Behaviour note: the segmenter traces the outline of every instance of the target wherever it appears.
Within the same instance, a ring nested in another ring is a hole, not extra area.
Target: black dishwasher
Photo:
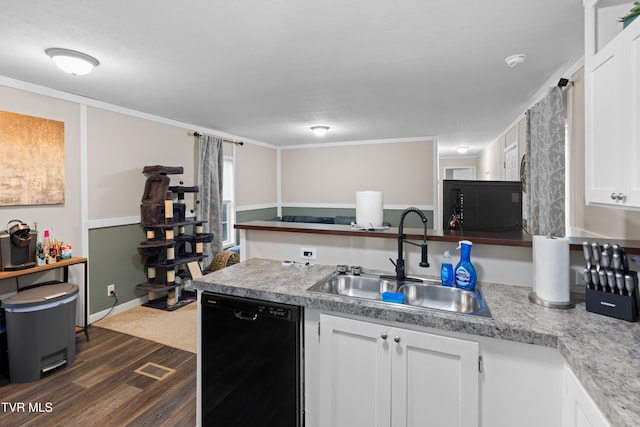
[[[303,426],[301,358],[301,307],[203,292],[201,301],[202,307],[201,347],[202,363],[202,426],[298,427]]]

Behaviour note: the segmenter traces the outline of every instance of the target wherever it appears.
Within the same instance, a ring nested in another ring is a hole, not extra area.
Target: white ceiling
[[[194,0],[1,0],[0,23],[0,75],[199,126],[224,133],[277,146],[437,136],[440,145],[487,145],[503,132],[532,102],[541,88],[583,57],[583,0],[241,0],[216,1]],[[79,50],[97,58],[101,64],[88,76],[70,76],[59,71],[43,51],[51,46]],[[503,59],[519,52],[529,56],[525,63],[510,69]],[[308,127],[324,123],[332,128],[324,138],[317,138]]]

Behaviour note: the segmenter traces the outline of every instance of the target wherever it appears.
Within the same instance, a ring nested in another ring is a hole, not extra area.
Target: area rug
[[[195,353],[197,349],[197,304],[189,304],[174,311],[168,311],[142,306],[138,306],[105,318],[94,323],[92,325],[156,342],[172,347]]]

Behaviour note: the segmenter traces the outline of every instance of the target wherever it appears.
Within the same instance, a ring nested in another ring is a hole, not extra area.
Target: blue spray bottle
[[[457,249],[461,249],[461,258],[454,271],[456,287],[466,290],[474,290],[477,280],[477,274],[470,260],[470,256],[472,245],[472,241],[464,240],[459,242]]]

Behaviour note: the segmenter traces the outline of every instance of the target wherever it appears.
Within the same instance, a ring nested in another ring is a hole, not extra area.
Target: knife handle
[[[635,282],[634,277],[628,274],[625,274],[624,279],[625,286],[629,295],[634,295],[635,291]]]
[[[585,286],[590,289],[592,288],[592,283],[590,271],[588,268],[584,268],[583,271],[583,279],[585,283]]]
[[[613,269],[618,270],[620,270],[622,265],[620,254],[618,249],[613,252],[612,259],[612,265]]]
[[[616,287],[617,289],[616,282],[614,273],[611,269],[606,272],[608,287],[610,288],[611,292],[612,293],[616,293]],[[619,292],[622,296],[622,289],[619,289]]]
[[[609,269],[611,264],[610,265],[611,260],[609,254],[610,253],[606,250],[603,250],[601,254],[601,263],[602,267],[606,270]]]
[[[606,292],[607,282],[607,278],[606,274],[604,270],[599,270],[598,273],[599,280],[601,287],[602,285],[602,290]]]
[[[583,252],[586,263],[586,268],[590,271],[593,264],[592,262],[591,249],[589,242],[585,241],[584,243],[583,241]]]
[[[593,286],[593,288],[597,290],[598,289],[599,279],[597,270],[594,268],[593,267],[590,271],[591,278],[591,282]]]
[[[616,285],[620,292],[625,288],[625,284],[623,274],[620,272],[616,272],[615,275],[616,281]]]
[[[592,250],[592,256],[597,270],[601,269],[600,268],[600,248],[598,244],[599,243],[594,242],[592,244],[591,242]]]
[[[620,247],[620,255],[622,263],[622,268],[625,274],[629,273],[629,265],[627,256],[626,251],[624,247]]]

